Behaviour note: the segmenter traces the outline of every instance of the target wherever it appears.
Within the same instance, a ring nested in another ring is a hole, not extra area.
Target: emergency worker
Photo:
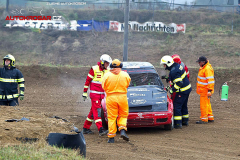
[[[190,81],[190,77],[188,68],[181,60],[180,56],[177,54],[175,54],[171,56],[173,58],[174,62],[179,64],[185,69],[187,76],[187,77]],[[171,96],[171,98],[173,101],[176,95],[176,92],[174,92]]]
[[[97,127],[99,132],[99,137],[108,133],[108,130],[106,130],[102,127],[101,112],[101,102],[103,98],[104,100],[105,95],[104,91],[101,85],[104,74],[105,74],[109,71],[108,67],[112,60],[110,56],[106,54],[103,54],[100,58],[100,62],[97,63],[97,65],[91,67],[91,68],[86,79],[82,96],[84,101],[88,98],[87,92],[90,85],[90,96],[92,105],[89,113],[83,127],[83,134],[89,134],[93,133],[90,129],[91,126],[93,121],[94,121]]]
[[[183,127],[181,126],[184,125],[188,126],[188,122],[189,118],[187,103],[188,103],[188,98],[191,91],[192,90],[191,85],[187,77],[186,71],[184,69],[180,64],[176,63],[174,63],[173,58],[170,56],[167,55],[161,58],[160,64],[164,66],[165,69],[170,71],[169,76],[169,80],[173,83],[172,87],[168,86],[167,89],[170,93],[171,94],[175,92],[176,92],[176,96],[173,102],[174,110],[174,128],[178,129]]]
[[[183,67],[184,67],[185,70],[187,75],[187,77],[190,81],[190,76],[188,68],[181,60],[180,56],[177,54],[175,54],[171,56],[173,58],[174,62],[179,64]]]
[[[102,86],[107,95],[106,99],[106,103],[108,118],[108,125],[109,131],[108,136],[109,138],[108,143],[114,143],[114,138],[116,135],[117,130],[116,121],[117,120],[118,129],[122,138],[127,141],[129,141],[129,138],[126,133],[127,129],[126,125],[127,123],[127,119],[129,111],[129,109],[127,97],[127,89],[130,83],[131,79],[127,72],[122,71],[121,69],[123,65],[118,59],[114,59],[110,66],[111,70],[106,74],[105,74],[102,82]]]
[[[20,70],[16,69],[15,64],[15,58],[10,53],[3,58],[3,68],[0,68],[0,105],[13,106],[19,105],[18,104],[18,97],[20,97],[21,102],[24,98],[24,88],[25,90],[24,83],[24,79],[23,75]],[[18,93],[18,85],[20,89],[20,93]]]
[[[211,105],[210,100],[211,97],[214,92],[214,83],[215,85],[214,76],[214,71],[211,65],[207,59],[206,57],[202,56],[195,62],[198,62],[200,67],[198,74],[197,81],[197,88],[196,92],[200,95],[200,107],[201,115],[200,119],[202,120],[195,122],[198,124],[205,124],[209,122],[214,122],[214,117],[212,113],[212,109]]]

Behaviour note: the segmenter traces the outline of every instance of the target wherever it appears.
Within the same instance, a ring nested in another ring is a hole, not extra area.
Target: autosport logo
[[[63,29],[67,27],[67,24],[65,24],[62,18],[62,16],[7,16],[5,20],[8,20],[9,22],[9,24],[6,24],[5,28],[6,27],[10,27],[8,28],[15,27],[21,27],[30,28],[28,27],[34,28],[45,29],[52,28]],[[69,26],[71,27],[80,26],[77,24]]]
[[[23,20],[21,21],[30,20],[55,20],[60,21],[62,20],[62,16],[7,16],[5,20],[9,20],[7,21],[14,20]]]

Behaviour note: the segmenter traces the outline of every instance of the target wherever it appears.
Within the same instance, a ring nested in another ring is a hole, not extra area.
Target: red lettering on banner
[[[27,17],[23,16],[8,16],[4,19],[7,20],[16,20],[14,19],[19,20],[51,20],[51,16],[25,16]]]
[[[179,24],[181,25],[177,25],[177,32],[182,31],[184,32],[185,31],[184,26],[184,24]]]

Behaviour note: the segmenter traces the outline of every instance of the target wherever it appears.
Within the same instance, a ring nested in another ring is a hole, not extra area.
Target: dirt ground
[[[198,69],[190,69],[191,82],[193,87],[189,100],[190,125],[181,129],[175,129],[171,131],[166,131],[161,128],[143,128],[129,129],[127,133],[130,138],[130,142],[124,142],[120,137],[118,133],[114,144],[107,144],[108,136],[100,137],[94,123],[91,128],[95,134],[85,136],[87,147],[87,158],[92,160],[111,159],[169,159],[173,160],[178,159],[204,159],[219,160],[240,159],[240,119],[239,115],[240,111],[240,101],[238,93],[240,89],[240,70],[215,70],[216,85],[215,86],[215,93],[211,99],[215,122],[201,125],[195,124],[195,121],[199,120],[200,113],[199,104],[199,97],[195,92],[195,84]],[[82,130],[83,124],[90,109],[90,100],[83,102],[81,96],[84,83],[89,68],[68,68],[62,69],[54,68],[50,69],[38,66],[20,67],[25,77],[26,83],[25,100],[20,102],[20,106],[12,107],[1,106],[0,111],[0,146],[20,144],[20,141],[16,140],[17,137],[40,138],[45,138],[50,132],[71,133],[73,124]],[[225,102],[220,100],[219,92],[219,88],[224,81],[229,81],[230,90],[229,97],[229,101]],[[20,119],[23,117],[30,118],[30,121],[14,122],[4,122],[8,119]],[[51,118],[53,116],[59,116],[70,121],[65,123],[62,119]],[[161,69],[157,69],[161,75],[166,72]]]

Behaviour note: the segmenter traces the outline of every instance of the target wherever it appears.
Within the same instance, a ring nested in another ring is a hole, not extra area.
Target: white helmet
[[[165,56],[164,56],[161,58],[160,65],[165,64],[169,67],[172,66],[172,65],[174,62],[172,57],[167,55]]]
[[[101,65],[104,65],[104,62],[108,62],[111,63],[112,62],[112,58],[108,55],[107,54],[103,54],[100,58],[100,61]]]

